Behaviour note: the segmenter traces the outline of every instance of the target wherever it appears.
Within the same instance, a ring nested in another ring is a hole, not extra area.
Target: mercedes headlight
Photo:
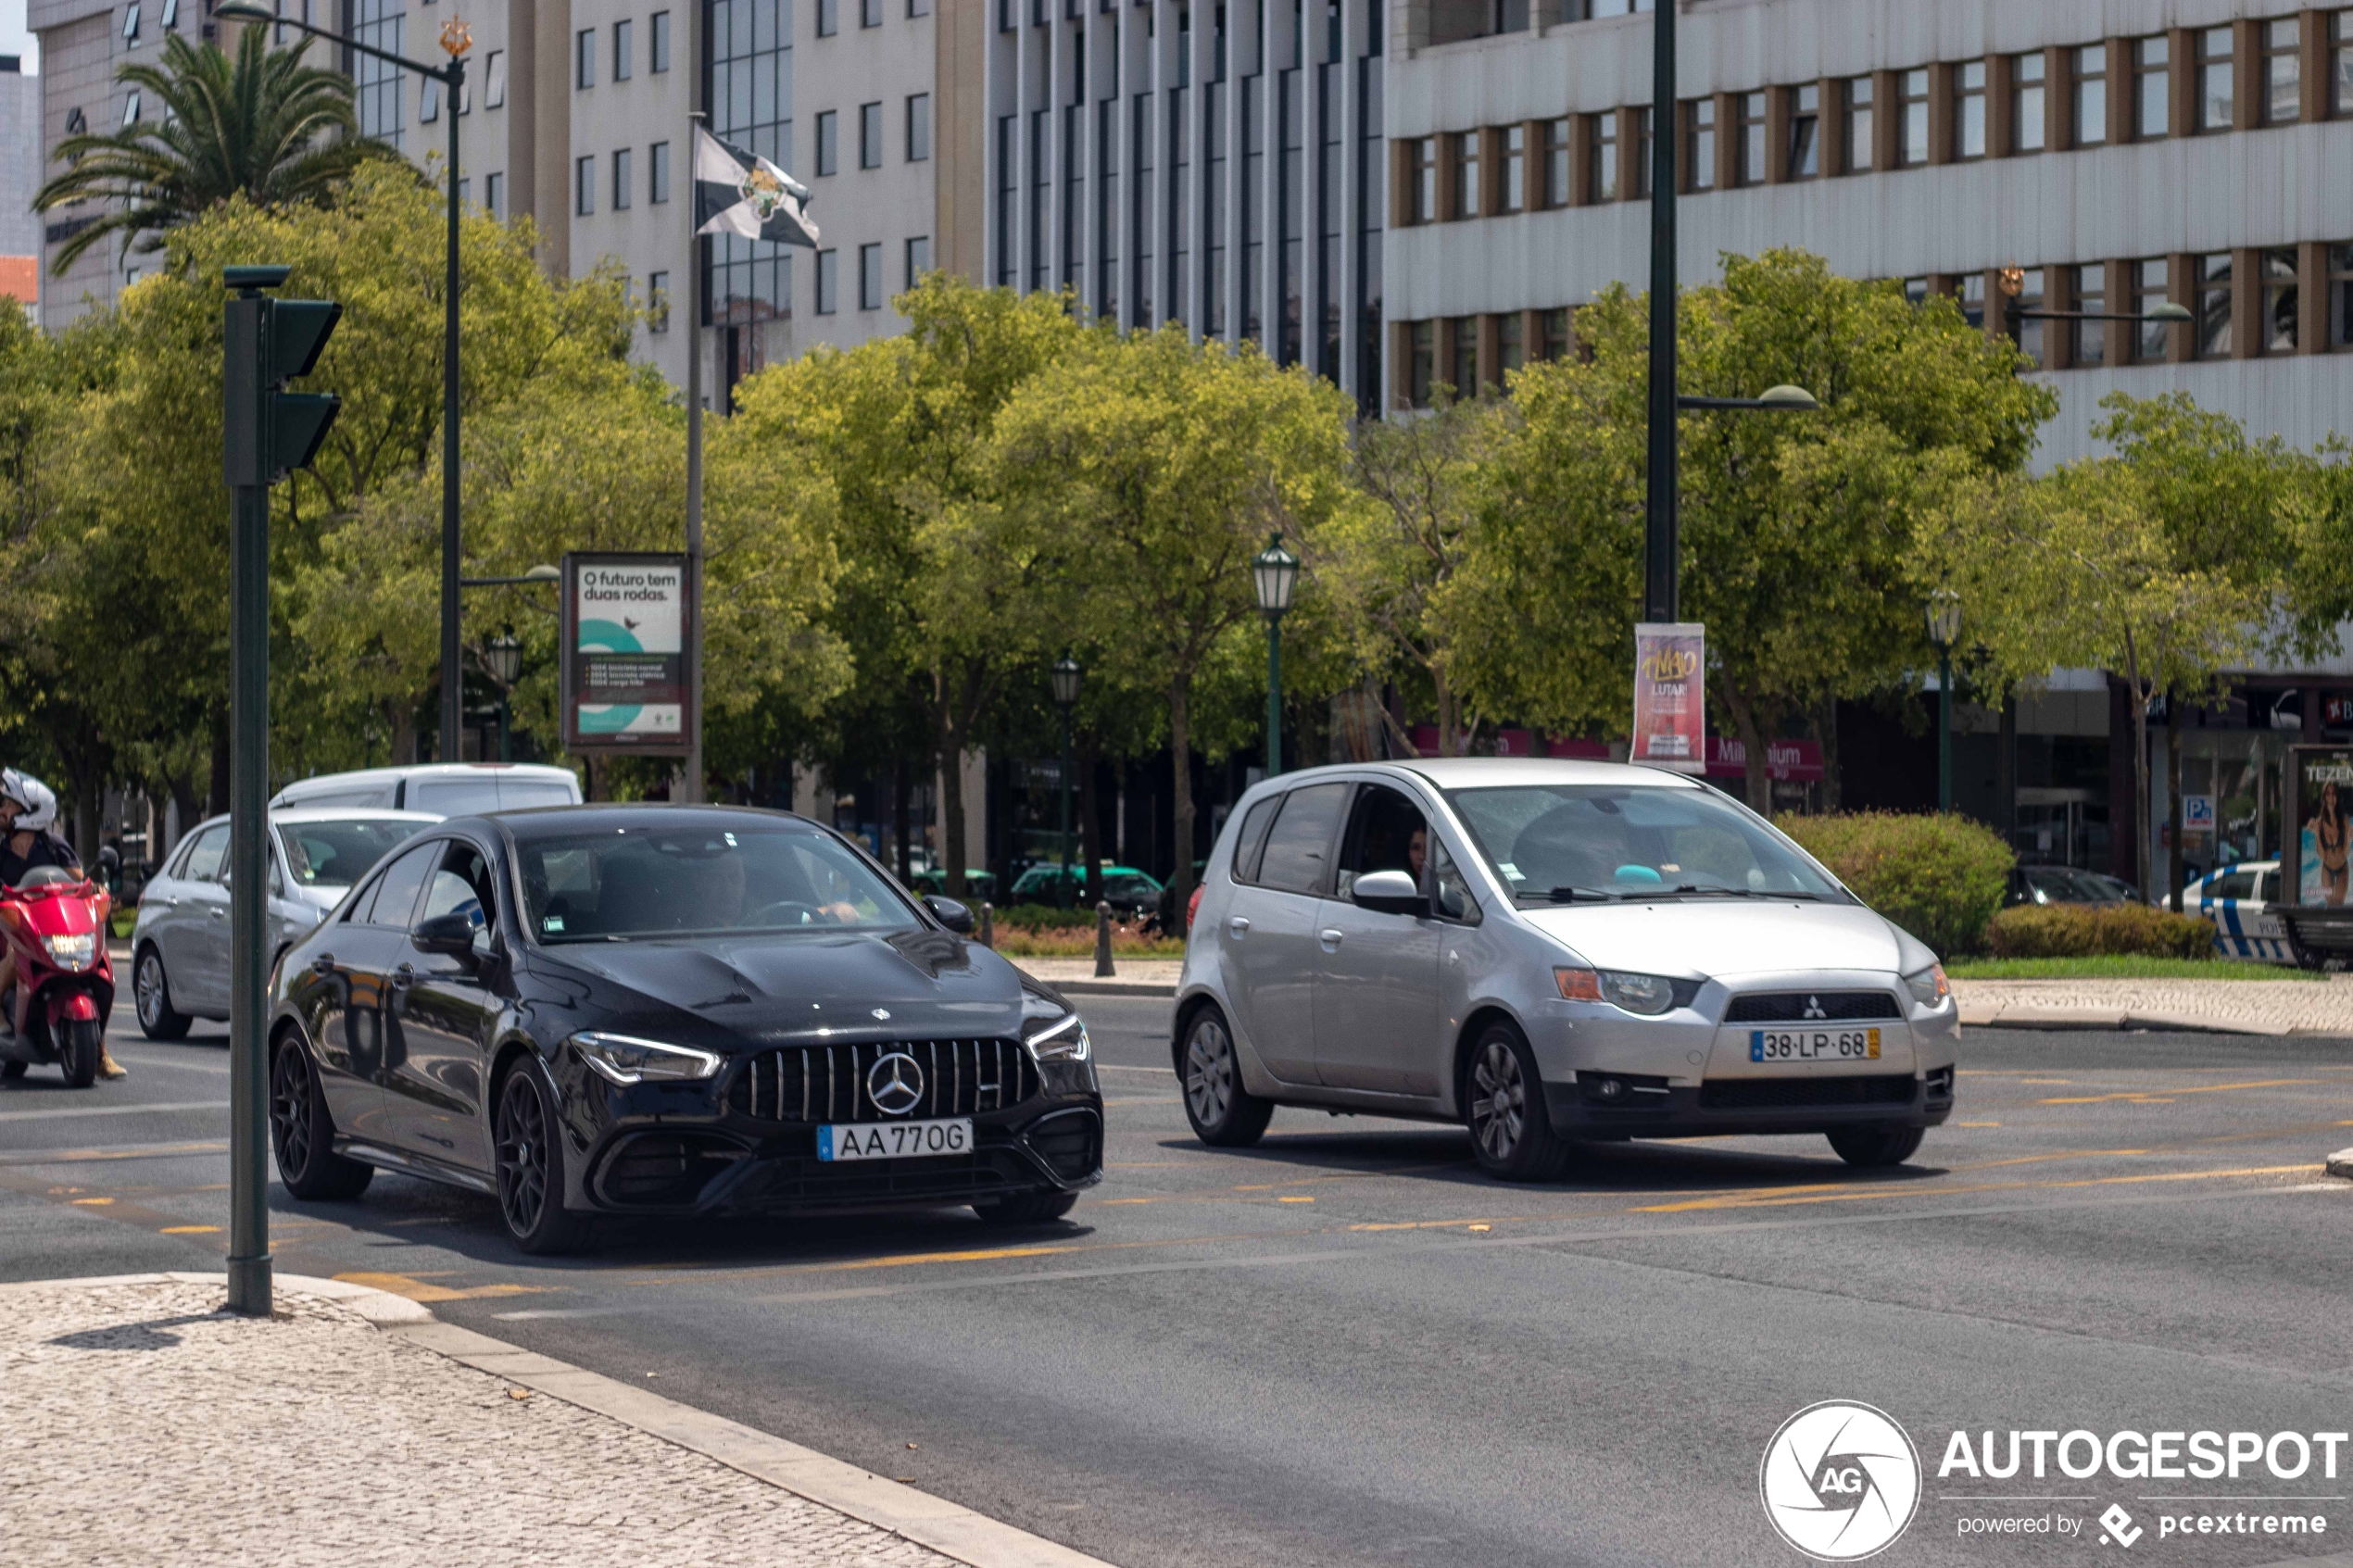
[[[73,969],[87,967],[95,960],[95,933],[84,933],[77,935],[44,935],[43,939],[45,947],[52,959],[64,967]]]
[[[1096,1092],[1097,1083],[1091,1061],[1091,1042],[1080,1013],[1046,997],[1025,991],[1022,1023],[1023,1037],[1039,1069],[1046,1093],[1056,1096]]]
[[[1917,1001],[1924,1007],[1940,1007],[1950,994],[1949,981],[1940,963],[1935,963],[1921,971],[1904,976],[1905,983]]]
[[[612,1083],[625,1086],[648,1081],[687,1081],[708,1079],[719,1073],[724,1059],[715,1053],[687,1047],[602,1032],[583,1032],[571,1036],[571,1045],[592,1069]]]
[[[1647,1017],[1663,1014],[1677,1005],[1677,984],[1670,978],[1642,973],[1563,967],[1554,969],[1555,982],[1564,999],[1606,1001],[1624,1010]]]

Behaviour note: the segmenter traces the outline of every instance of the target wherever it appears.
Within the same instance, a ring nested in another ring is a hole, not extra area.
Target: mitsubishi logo
[[[878,1058],[866,1075],[867,1095],[877,1110],[887,1115],[903,1115],[912,1110],[922,1100],[925,1084],[923,1069],[912,1056],[902,1051],[894,1051]]]
[[[1801,1015],[1804,1020],[1827,1019],[1827,1012],[1820,1005],[1818,997],[1809,996]]]

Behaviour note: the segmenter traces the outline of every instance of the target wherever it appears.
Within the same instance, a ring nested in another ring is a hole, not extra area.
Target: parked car
[[[1026,870],[1014,884],[1011,903],[1058,905],[1063,900],[1063,887],[1069,885],[1073,890],[1070,902],[1084,906],[1105,900],[1126,918],[1156,908],[1164,890],[1163,884],[1142,871],[1121,865],[1101,865],[1101,894],[1091,893],[1085,865],[1074,866],[1067,873],[1056,863],[1039,863]]]
[[[582,799],[577,775],[569,769],[540,764],[455,763],[378,768],[308,778],[287,785],[271,802],[271,807],[328,806],[425,811],[440,817],[543,806],[576,804]]]
[[[994,873],[976,868],[968,868],[965,874],[966,897],[994,902],[997,884]],[[924,867],[912,870],[911,879],[913,890],[920,894],[946,895],[946,874],[944,869]]]
[[[144,887],[132,935],[133,998],[142,1030],[150,1039],[171,1040],[184,1037],[194,1018],[226,1020],[230,1006],[229,817],[200,822]],[[308,807],[271,812],[272,865],[268,922],[272,947],[279,951],[323,920],[356,881],[395,847],[440,818],[425,812]]]
[[[1189,1119],[1204,1144],[1252,1144],[1278,1104],[1465,1123],[1480,1166],[1504,1180],[1543,1180],[1562,1168],[1570,1139],[1821,1133],[1851,1165],[1903,1162],[1953,1108],[1958,1013],[1933,952],[1864,905],[1792,840],[1729,796],[1684,777],[1642,767],[1554,759],[1460,759],[1314,768],[1262,783],[1242,797],[1212,853],[1181,974],[1172,1047]]]
[[[376,870],[325,923],[289,950],[272,993],[271,1075],[273,1149],[287,1188],[300,1201],[355,1198],[381,1166],[495,1195],[506,1227],[525,1251],[557,1251],[580,1244],[596,1215],[740,1214],[969,1205],[992,1223],[1033,1223],[1059,1217],[1101,1173],[1102,1110],[1084,1021],[1058,994],[963,936],[970,912],[948,898],[916,899],[844,836],[796,816],[747,809],[599,805],[453,820],[430,829]]]
[[[2011,905],[2075,904],[2095,906],[2142,902],[2138,889],[2119,879],[2084,869],[2059,865],[2031,864],[2013,867],[2006,901]]]
[[[2218,956],[2286,964],[2297,962],[2288,934],[2273,906],[2280,894],[2280,861],[2244,861],[2217,870],[2188,884],[2182,892],[2182,908],[2210,921],[2215,928],[2215,947]]]

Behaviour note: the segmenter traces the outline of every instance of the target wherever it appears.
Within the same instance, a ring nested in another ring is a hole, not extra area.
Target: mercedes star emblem
[[[904,1115],[914,1110],[923,1098],[925,1081],[921,1066],[912,1056],[902,1051],[894,1051],[878,1058],[867,1073],[866,1085],[870,1099],[878,1110],[887,1115]]]

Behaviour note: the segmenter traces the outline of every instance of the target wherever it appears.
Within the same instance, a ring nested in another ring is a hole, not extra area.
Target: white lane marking
[[[223,1098],[196,1102],[150,1103],[120,1106],[63,1107],[53,1109],[0,1111],[0,1123],[60,1120],[73,1118],[145,1113],[172,1113],[195,1110],[229,1110],[228,1100]]]
[[[520,1321],[582,1318],[626,1314],[645,1310],[629,1307],[600,1307],[595,1308],[526,1310],[494,1313],[492,1317],[500,1321]]]

